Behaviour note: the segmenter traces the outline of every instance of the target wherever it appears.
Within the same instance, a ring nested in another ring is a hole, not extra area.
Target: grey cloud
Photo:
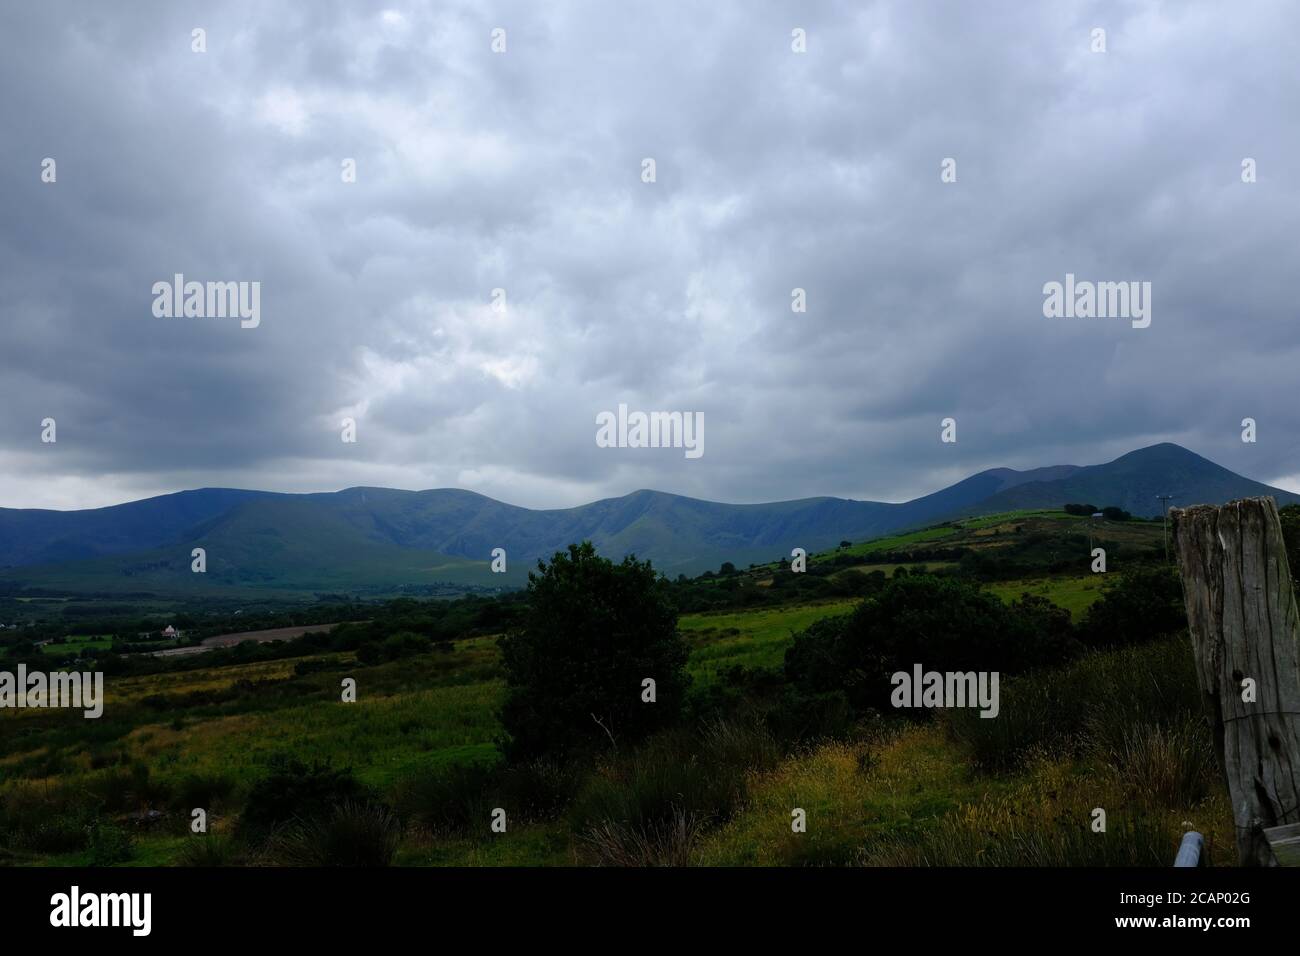
[[[1300,19],[1290,4],[1260,3],[1227,16],[1217,4],[670,4],[158,3],[113,8],[94,3],[7,6],[0,29],[0,167],[6,214],[0,224],[0,504],[77,506],[206,483],[305,491],[360,483],[420,487],[462,485],[524,505],[560,506],[646,487],[739,502],[825,494],[892,499],[913,497],[983,467],[1099,462],[1151,441],[1175,440],[1262,481],[1300,475],[1294,395],[1297,184],[1286,170],[1299,145],[1290,114],[1297,92],[1288,43]],[[619,404],[705,411],[707,454],[695,462],[673,452],[615,453],[594,446],[595,414]],[[256,331],[218,320],[153,319],[149,286],[177,271],[191,278],[261,280],[264,320]],[[1084,278],[1152,280],[1154,323],[1043,319],[1041,286],[1071,271]],[[39,421],[59,419],[58,449],[39,446]],[[959,419],[958,445],[938,444],[940,417]],[[1238,441],[1243,416],[1261,421],[1258,445]],[[357,445],[337,440],[341,417],[359,419]],[[1091,27],[1108,29],[1108,53],[1087,52]],[[1242,157],[1259,160],[1259,183],[1239,183]],[[38,182],[42,157],[58,159],[58,184]],[[489,30],[508,29],[509,53],[490,53]],[[958,183],[939,184],[939,161],[957,158]],[[808,29],[809,53],[789,52],[792,27]],[[208,54],[189,52],[192,27],[208,29]],[[659,182],[638,181],[643,156],[657,158]],[[790,313],[790,290],[807,289],[809,313]],[[343,158],[358,160],[358,183],[339,182]],[[509,312],[491,312],[488,295],[505,287]]]

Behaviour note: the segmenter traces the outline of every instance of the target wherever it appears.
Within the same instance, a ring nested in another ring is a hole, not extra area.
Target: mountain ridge
[[[1300,496],[1244,477],[1176,444],[1162,443],[1133,451],[1101,465],[987,469],[930,494],[896,503],[821,496],[748,504],[715,502],[647,489],[563,509],[528,509],[464,489],[402,490],[368,486],[297,494],[239,489],[194,489],[86,511],[0,508],[0,582],[13,587],[67,586],[76,580],[108,590],[120,586],[138,590],[231,585],[324,589],[459,580],[518,585],[529,566],[574,541],[591,540],[601,552],[615,558],[630,553],[649,558],[665,573],[697,573],[726,561],[741,564],[784,558],[795,545],[811,552],[959,517],[1023,509],[1059,507],[1070,501],[1119,506],[1142,517],[1161,513],[1157,494],[1178,494],[1177,504],[1218,503],[1240,497],[1272,494],[1280,504],[1300,502]],[[508,551],[508,574],[482,577],[494,547]],[[189,574],[190,552],[197,546],[207,551],[207,576]]]

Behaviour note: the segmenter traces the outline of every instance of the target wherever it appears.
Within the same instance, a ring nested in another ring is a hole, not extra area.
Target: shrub
[[[876,596],[866,599],[851,615],[822,619],[797,636],[785,656],[786,677],[804,695],[843,692],[855,714],[891,710],[892,674],[920,664],[928,671],[997,671],[1004,675],[1065,661],[1073,651],[1069,617],[1041,599],[1027,598],[1009,607],[969,582],[923,574],[896,576]]]
[[[700,836],[707,828],[728,818],[744,797],[744,771],[737,765],[713,765],[701,751],[708,747],[714,755],[737,757],[742,753],[751,753],[752,742],[734,750],[737,741],[729,731],[714,731],[706,745],[679,731],[658,735],[637,751],[601,769],[588,782],[569,813],[573,827],[579,835],[579,842],[598,865],[637,866],[685,866]]]
[[[505,808],[510,819],[532,821],[549,820],[560,814],[578,792],[583,782],[582,765],[541,758],[509,766],[478,763],[444,765],[405,777],[392,788],[392,799],[400,817],[409,824],[436,834],[485,832],[492,812],[497,807]]]
[[[86,839],[85,843],[89,858],[89,865],[98,867],[114,865],[128,861],[134,856],[134,843],[129,833],[111,822],[103,819],[95,819],[86,829]]]
[[[1181,586],[1176,571],[1164,566],[1138,566],[1110,580],[1099,599],[1089,607],[1079,628],[1079,639],[1089,647],[1110,647],[1135,645],[1185,630],[1187,625]]]
[[[381,867],[391,865],[400,843],[402,831],[399,820],[388,808],[376,803],[361,803],[348,800],[336,806],[327,815],[295,821],[275,834],[268,843],[267,856],[273,862],[281,865],[315,867]]]
[[[829,587],[830,593],[842,596],[855,597],[861,597],[871,593],[876,589],[875,582],[862,571],[854,570],[844,570],[831,579]]]
[[[149,766],[143,762],[137,761],[127,765],[117,765],[92,775],[85,786],[94,805],[109,813],[124,812],[137,809],[146,805],[158,805],[166,803],[169,795],[166,787],[152,779]]]
[[[384,639],[381,645],[383,659],[389,661],[403,659],[427,652],[432,648],[433,641],[425,636],[408,631],[393,634]]]
[[[957,709],[943,712],[943,720],[950,737],[966,747],[977,767],[987,771],[1000,772],[1019,768],[1037,754],[1049,752],[1081,757],[1088,749],[1093,753],[1120,752],[1125,748],[1125,736],[1134,726],[1176,728],[1201,718],[1201,707],[1193,657],[1187,640],[1180,636],[1144,646],[1088,654],[1065,668],[1036,672],[1003,682],[1000,687],[1000,711],[997,719],[982,719],[974,709]]]
[[[619,565],[598,556],[589,542],[555,555],[549,565],[539,562],[537,572],[529,574],[528,605],[521,629],[500,639],[508,693],[500,716],[508,736],[504,747],[512,761],[550,754],[559,757],[633,743],[678,719],[689,677],[684,669],[689,649],[677,630],[677,613],[667,594],[667,583],[656,575],[650,564],[628,556]],[[640,700],[644,678],[656,680],[656,703],[650,706]]]
[[[365,789],[354,778],[350,769],[333,769],[327,762],[316,762],[310,765],[292,758],[279,757],[272,762],[269,775],[253,784],[240,819],[241,833],[252,842],[260,842],[268,838],[276,828],[293,820],[311,819],[328,815],[338,806],[346,802],[363,802],[367,796]]]
[[[590,828],[578,838],[596,865],[605,866],[640,867],[659,866],[684,866],[690,863],[691,855],[703,828],[699,818],[683,810],[675,810],[668,819],[635,825],[623,824],[605,820]]]
[[[1127,794],[1108,786],[1108,778],[1082,774],[1072,762],[1043,759],[1027,765],[1025,776],[998,796],[986,795],[976,804],[965,805],[926,826],[883,836],[865,847],[862,861],[870,865],[899,866],[1016,866],[1021,867],[1116,866],[1169,867],[1183,835],[1182,814],[1144,811],[1144,805],[1127,799]],[[1231,834],[1231,812],[1224,795],[1197,808],[1207,839],[1207,855],[1222,823]],[[1107,809],[1106,828],[1101,832],[1093,830],[1093,809],[1099,807]]]
[[[1091,741],[1091,754],[1115,784],[1133,799],[1164,807],[1192,808],[1209,794],[1220,777],[1209,726],[1206,720],[1189,716],[1182,720],[1164,724],[1136,723],[1126,728],[1117,742],[1100,735]]]
[[[486,827],[492,809],[500,805],[490,792],[494,787],[495,771],[493,767],[477,763],[445,766],[401,779],[393,788],[393,801],[400,817],[408,823],[438,834],[462,832],[477,826]]]
[[[25,849],[39,853],[64,853],[85,849],[88,830],[94,815],[86,811],[55,814],[28,822],[23,826],[11,830],[6,829],[2,843],[17,849]]]
[[[571,802],[580,790],[583,780],[580,766],[570,763],[563,763],[545,758],[541,758],[506,768],[503,774],[504,794],[502,805],[515,808],[516,815],[526,820],[547,820],[559,815]]]
[[[854,728],[856,716],[846,693],[841,690],[808,693],[798,687],[787,687],[776,706],[767,715],[767,723],[776,737],[791,744],[846,737]]]
[[[235,789],[235,782],[233,778],[217,774],[190,773],[180,780],[175,789],[174,807],[188,811],[198,808],[209,810],[220,805],[231,796]]]
[[[782,751],[775,737],[764,724],[752,718],[713,719],[704,723],[698,733],[701,759],[709,766],[718,768],[720,772],[766,770],[776,765],[782,757]]]
[[[661,733],[633,752],[607,764],[589,779],[569,813],[575,829],[580,832],[611,822],[647,839],[672,831],[676,821],[685,820],[692,831],[727,819],[745,796],[745,757],[766,748],[752,740],[737,747],[737,739],[731,731],[714,731],[702,740],[680,730]]]
[[[1170,866],[1183,832],[1174,819],[1140,815],[1111,817],[1105,833],[1093,833],[1088,824],[1088,810],[1082,806],[1050,816],[1028,812],[1025,805],[1001,799],[968,806],[909,838],[886,839],[865,854],[867,864],[894,867],[942,866],[1041,867],[1089,866],[1096,867],[1131,866],[1153,867]]]
[[[186,867],[229,867],[241,865],[243,861],[239,844],[228,835],[210,833],[200,836],[193,836],[187,839],[179,856],[179,865]]]

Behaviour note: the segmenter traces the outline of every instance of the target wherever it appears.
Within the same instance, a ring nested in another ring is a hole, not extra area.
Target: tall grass
[[[486,762],[440,765],[410,774],[396,782],[389,793],[400,817],[412,826],[437,836],[487,834],[492,812],[497,808],[505,809],[508,820],[536,822],[552,819],[562,813],[581,786],[583,767],[543,759],[510,767]]]
[[[708,722],[696,733],[680,730],[661,733],[630,754],[604,765],[589,779],[570,811],[570,823],[594,862],[603,865],[680,865],[686,862],[703,832],[729,819],[745,799],[748,773],[773,766],[781,757],[777,743],[758,720],[717,720]]]
[[[1210,731],[1203,719],[1192,654],[1185,637],[1114,651],[1092,653],[1064,668],[1034,673],[1006,681],[1002,684],[1000,714],[994,719],[981,718],[973,708],[944,711],[942,720],[950,737],[963,746],[977,768],[993,772],[1016,771],[1039,755],[1083,756],[1090,752],[1101,757],[1125,751],[1125,740],[1144,726],[1196,736],[1201,726],[1205,742]]]
[[[177,862],[183,867],[229,867],[242,865],[245,860],[245,855],[239,843],[227,834],[211,833],[186,839]]]
[[[398,819],[389,809],[377,804],[348,801],[337,806],[327,815],[313,819],[296,821],[272,836],[265,850],[267,860],[279,865],[310,867],[383,867],[391,865],[401,841],[402,829]]]
[[[1101,731],[1088,734],[1088,753],[1114,785],[1124,790],[1127,799],[1165,807],[1191,807],[1209,796],[1219,780],[1219,767],[1205,720],[1190,718],[1165,724],[1135,723],[1122,728],[1106,727]]]
[[[605,820],[587,829],[579,838],[594,865],[626,867],[684,866],[689,864],[696,843],[706,824],[698,815],[681,809],[674,809],[668,818],[631,825]]]
[[[1129,796],[1127,777],[1115,778],[1080,770],[1070,763],[1041,759],[1028,768],[1012,790],[965,805],[927,827],[905,835],[889,835],[864,847],[860,862],[871,866],[1005,866],[1038,867],[1093,866],[1170,866],[1184,831],[1184,813],[1168,813],[1161,794],[1137,802]],[[1218,837],[1231,838],[1230,814],[1225,795],[1218,792],[1190,813],[1206,833],[1212,851]],[[1185,792],[1173,792],[1174,806],[1182,806]],[[1104,830],[1098,827],[1097,810],[1105,811]]]

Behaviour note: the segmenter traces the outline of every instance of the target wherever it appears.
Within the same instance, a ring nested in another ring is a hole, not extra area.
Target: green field
[[[696,741],[658,770],[647,754],[619,750],[586,773],[562,813],[520,813],[504,839],[475,828],[445,831],[410,824],[393,859],[398,865],[570,865],[601,860],[586,813],[620,813],[612,780],[632,793],[675,791],[674,774],[729,775],[722,808],[693,817],[689,854],[668,861],[707,865],[940,865],[1014,850],[1008,865],[1161,865],[1189,819],[1220,849],[1232,844],[1231,815],[1220,792],[1146,795],[1132,775],[1153,772],[1145,762],[1125,769],[1126,753],[1097,749],[1099,722],[1079,711],[1047,673],[1045,690],[1018,691],[1038,708],[1007,705],[1007,720],[966,725],[945,718],[917,724],[887,715],[848,734],[778,747],[757,731],[701,724],[688,731]],[[90,818],[130,831],[129,814],[146,807],[166,808],[165,824],[133,834],[134,850],[120,865],[185,865],[196,843],[184,830],[188,806],[206,806],[218,837],[234,835],[250,795],[286,756],[350,769],[357,781],[394,806],[410,807],[409,787],[432,778],[501,769],[499,710],[506,692],[496,635],[487,633],[386,663],[361,664],[351,650],[237,664],[235,656],[150,673],[108,677],[105,716],[92,722],[66,711],[8,710],[0,743],[0,865],[85,865],[96,851],[77,846]],[[700,584],[710,598],[733,593],[787,602],[680,615],[678,627],[688,644],[692,699],[745,694],[782,679],[784,655],[794,636],[822,618],[853,612],[861,598],[812,598],[758,570]],[[1158,702],[1197,694],[1189,654],[1180,645],[1082,656],[1064,686],[1089,686],[1088,707],[1130,706],[1132,713],[1110,724],[1155,736],[1136,751],[1147,762],[1164,753],[1172,760],[1190,745],[1141,723],[1147,693]],[[1026,511],[921,531],[855,547],[862,564],[840,562],[827,581],[850,569],[894,575],[900,567],[956,573],[956,561],[889,561],[898,550],[950,542],[1039,556],[1079,544],[1070,535],[1078,523]],[[1079,620],[1115,575],[1040,573],[981,585],[1008,604],[1026,592],[1046,598]],[[1119,555],[1141,554],[1161,529],[1121,524],[1100,531],[1121,544]],[[1079,841],[1092,806],[1107,805],[1119,835],[1108,843]],[[108,637],[85,633],[42,650],[46,655],[104,651]],[[744,752],[744,766],[713,768],[695,747]],[[994,770],[979,761],[1012,745],[1033,756]],[[791,807],[806,811],[810,829],[798,837],[789,829]],[[340,700],[342,679],[356,679],[357,702]],[[422,805],[435,807],[464,795],[438,791]],[[1051,737],[1056,722],[1072,722],[1067,738]],[[516,806],[503,796],[486,805]],[[813,557],[832,560],[848,549]]]
[[[1025,593],[1046,598],[1058,606],[1070,611],[1072,617],[1077,621],[1091,604],[1101,596],[1104,576],[1099,574],[1069,577],[1030,579],[1005,582],[996,582],[986,585],[986,589],[1006,601],[1018,599]]]
[[[959,523],[961,528],[965,530],[976,530],[991,527],[1026,518],[1048,518],[1054,520],[1074,521],[1089,520],[1083,516],[1072,515],[1060,510],[1028,509],[1000,513],[965,519]]]
[[[61,655],[80,652],[89,649],[106,650],[112,645],[111,637],[105,636],[70,636],[60,643],[53,643],[42,646],[43,652],[49,655]]]
[[[789,606],[743,612],[687,615],[681,618],[679,626],[694,648],[688,667],[698,682],[709,683],[719,672],[734,666],[755,667],[776,667],[781,664],[785,650],[793,635],[821,617],[849,612],[855,605],[854,601],[834,601],[816,604]]]

